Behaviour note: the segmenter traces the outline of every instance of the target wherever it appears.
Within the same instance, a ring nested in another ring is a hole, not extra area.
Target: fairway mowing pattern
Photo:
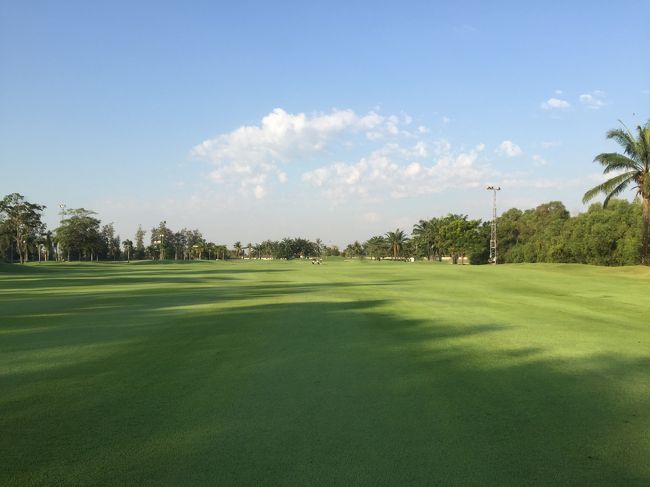
[[[575,265],[450,266],[441,264],[334,260],[317,267],[306,262],[239,261],[231,262],[0,265],[0,485],[503,485],[650,485],[650,268],[604,268]]]

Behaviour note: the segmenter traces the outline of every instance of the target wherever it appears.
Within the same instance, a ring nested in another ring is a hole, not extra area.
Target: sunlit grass
[[[0,475],[2,485],[194,484],[385,485],[420,484],[529,485],[533,484],[646,485],[650,482],[650,329],[647,318],[650,277],[648,268],[606,268],[572,265],[460,266],[336,260],[317,267],[305,262],[210,262],[183,264],[55,264],[0,267]]]

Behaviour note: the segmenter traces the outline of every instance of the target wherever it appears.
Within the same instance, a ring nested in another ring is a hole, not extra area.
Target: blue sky
[[[572,212],[584,210],[580,195],[599,180],[599,168],[591,162],[596,153],[617,149],[604,135],[621,120],[632,126],[650,119],[650,64],[647,60],[649,1],[540,3],[514,2],[222,2],[1,2],[0,14],[0,193],[19,192],[48,206],[47,222],[56,225],[58,204],[95,209],[106,222],[114,221],[122,237],[131,237],[139,222],[148,229],[164,218],[174,228],[199,227],[210,240],[227,243],[300,235],[341,244],[399,227],[408,228],[420,218],[455,212],[486,219],[490,213],[487,183],[500,184],[499,208],[528,207],[560,198]]]

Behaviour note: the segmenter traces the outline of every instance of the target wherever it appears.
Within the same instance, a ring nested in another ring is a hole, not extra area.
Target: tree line
[[[642,222],[642,206],[641,202],[616,199],[608,202],[606,207],[595,203],[585,212],[572,216],[560,201],[552,201],[524,211],[514,208],[505,211],[497,220],[498,263],[533,263],[537,262],[576,263],[603,265],[629,265],[641,263],[643,255]],[[470,219],[465,215],[450,215],[444,217],[421,220],[414,225],[410,236],[400,229],[372,237],[363,243],[355,242],[348,245],[343,252],[345,256],[378,259],[419,259],[442,261],[446,256],[452,264],[468,262],[472,264],[487,264],[490,253],[490,223]]]
[[[317,258],[340,255],[350,258],[445,261],[452,263],[486,264],[489,257],[490,223],[458,214],[419,220],[409,232],[399,229],[373,236],[363,242],[355,241],[340,251],[335,245],[325,246],[320,239],[288,238],[243,244],[237,241],[232,247],[207,241],[199,229],[172,230],[164,220],[148,231],[139,226],[133,239],[121,240],[112,223],[103,224],[96,213],[84,208],[62,210],[60,226],[49,231],[41,219],[45,206],[27,201],[23,195],[13,193],[0,200],[0,253],[6,262],[23,262],[38,260],[118,261],[127,260],[265,259]],[[643,238],[643,205],[638,201],[611,199],[606,207],[594,203],[586,212],[571,216],[563,204],[556,200],[525,211],[515,208],[507,210],[497,219],[498,263],[539,262],[580,263],[602,265],[630,265],[642,262]]]

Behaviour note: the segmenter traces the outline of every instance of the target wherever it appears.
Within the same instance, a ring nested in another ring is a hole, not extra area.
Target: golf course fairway
[[[0,485],[514,485],[650,485],[650,267],[609,268],[574,265],[453,266],[444,264],[338,260],[312,265],[307,261],[160,262],[0,265]]]

